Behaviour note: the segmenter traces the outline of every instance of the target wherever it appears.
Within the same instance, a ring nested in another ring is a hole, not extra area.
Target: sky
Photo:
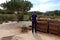
[[[55,10],[60,10],[60,0],[27,0],[30,1],[33,5],[33,6],[30,11],[39,11],[43,12]],[[6,2],[6,0],[0,0],[0,4],[4,2]],[[1,7],[0,6],[0,8],[1,8]]]
[[[60,0],[29,0],[33,5],[33,6],[30,11],[39,11],[43,12],[56,10],[60,10]]]

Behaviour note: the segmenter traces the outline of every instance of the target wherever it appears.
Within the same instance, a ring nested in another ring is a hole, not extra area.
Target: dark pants
[[[32,34],[34,31],[34,29],[36,34],[36,24],[37,26],[36,21],[33,21],[32,24]]]

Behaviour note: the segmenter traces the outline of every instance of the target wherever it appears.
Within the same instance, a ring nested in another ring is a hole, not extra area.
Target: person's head
[[[34,10],[32,13],[36,14],[35,13]]]
[[[32,14],[36,14],[33,10]]]

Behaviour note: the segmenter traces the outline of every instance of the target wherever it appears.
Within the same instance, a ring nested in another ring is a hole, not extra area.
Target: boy
[[[36,18],[37,16],[34,12],[32,15],[32,33],[36,33],[36,24],[37,26],[36,22]]]

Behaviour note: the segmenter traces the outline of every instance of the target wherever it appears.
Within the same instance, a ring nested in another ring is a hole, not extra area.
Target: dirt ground
[[[20,40],[60,40],[60,37],[55,35],[48,34],[44,33],[35,33],[37,34],[33,35],[30,30],[29,32],[24,34],[23,32],[23,34],[15,35],[13,38],[13,40],[17,39]]]
[[[31,31],[30,31],[26,33],[22,33],[21,34],[20,29],[14,29],[12,30],[0,30],[0,40],[4,37],[11,36],[13,36],[12,40],[60,40],[60,36],[58,36],[50,34],[43,33],[39,32],[34,35],[33,35]]]
[[[10,30],[4,29],[0,29],[0,38],[8,36],[11,36],[19,34],[20,30],[21,29],[8,29]]]
[[[12,28],[10,27],[9,29],[5,27],[0,27],[0,40],[4,37],[13,36],[12,40],[60,40],[60,36],[58,36],[50,34],[38,32],[34,35],[32,34],[31,30],[26,33],[21,33],[21,29],[19,28]]]

